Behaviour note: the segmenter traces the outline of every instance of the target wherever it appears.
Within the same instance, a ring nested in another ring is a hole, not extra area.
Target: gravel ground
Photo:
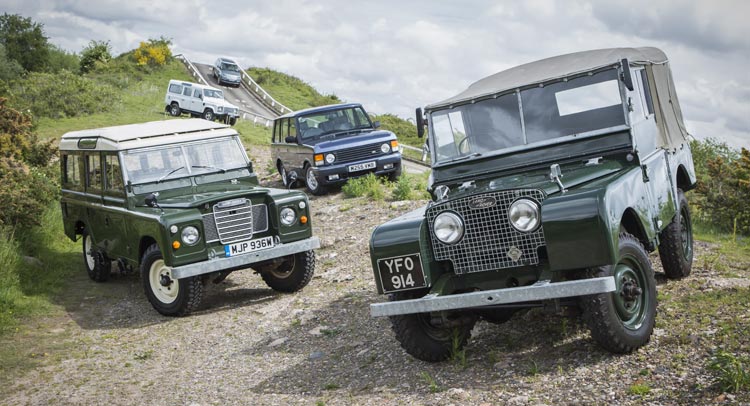
[[[667,282],[658,266],[658,256],[653,256],[661,300],[656,329],[649,345],[630,355],[616,356],[597,348],[578,318],[549,314],[537,309],[516,316],[504,326],[478,322],[465,353],[465,362],[424,363],[407,355],[393,337],[388,319],[371,319],[367,304],[385,299],[376,294],[368,252],[369,233],[378,224],[420,206],[426,202],[372,202],[361,199],[346,199],[339,193],[311,199],[315,234],[323,241],[318,251],[316,274],[309,286],[295,294],[279,294],[266,287],[260,277],[249,271],[236,272],[220,285],[210,285],[200,310],[187,318],[161,317],[146,301],[138,275],[116,275],[108,284],[90,282],[82,268],[58,300],[61,311],[33,321],[19,333],[3,342],[33,361],[35,367],[10,370],[0,381],[0,403],[8,405],[39,404],[147,404],[151,405],[336,404],[474,404],[483,405],[506,404],[750,404],[749,393],[723,394],[712,385],[713,377],[705,365],[716,348],[711,336],[717,332],[716,322],[730,318],[720,313],[707,316],[683,306],[682,298],[694,291],[750,294],[748,283],[749,263],[718,265],[722,260],[716,245],[697,242],[694,273],[685,280]],[[748,313],[730,316],[739,334],[740,348],[748,349]],[[256,167],[264,182],[278,185],[278,177],[266,172],[267,151],[261,149]],[[672,320],[708,317],[699,329],[685,333]],[[632,388],[647,386],[647,394]]]

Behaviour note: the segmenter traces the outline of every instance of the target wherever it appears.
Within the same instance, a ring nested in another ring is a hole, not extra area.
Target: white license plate
[[[262,238],[244,241],[232,244],[225,245],[225,256],[227,257],[245,254],[255,251],[271,248],[275,245],[272,236]]]
[[[370,169],[372,169],[376,167],[376,162],[369,162],[365,163],[359,164],[349,166],[348,169],[349,172],[355,172]]]

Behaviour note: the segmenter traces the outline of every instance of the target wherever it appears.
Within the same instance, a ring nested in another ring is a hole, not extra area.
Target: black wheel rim
[[[631,330],[636,330],[640,328],[646,319],[649,309],[652,305],[653,298],[649,294],[648,280],[645,274],[647,271],[633,255],[625,254],[615,267],[614,274],[616,286],[616,290],[612,293],[615,310],[617,315],[624,327]]]
[[[683,254],[683,255],[686,260],[690,260],[692,258],[693,244],[691,222],[689,212],[687,208],[683,207],[680,213],[680,236]]]

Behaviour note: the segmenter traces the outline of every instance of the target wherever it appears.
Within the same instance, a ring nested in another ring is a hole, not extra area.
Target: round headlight
[[[197,228],[192,226],[188,226],[183,229],[181,235],[181,239],[183,243],[190,246],[194,245],[198,242],[200,237],[199,232]]]
[[[387,143],[381,145],[381,151],[384,153],[389,153],[391,148],[389,144]]]
[[[281,223],[287,226],[291,225],[295,222],[296,218],[296,214],[294,210],[288,207],[285,208],[280,211],[280,219]]]
[[[531,232],[537,229],[540,223],[540,209],[537,202],[527,199],[522,198],[515,201],[511,204],[508,212],[510,223],[516,230],[523,232]]]
[[[328,164],[332,164],[335,160],[335,155],[331,153],[330,153],[325,156],[325,159]]]
[[[435,218],[433,227],[436,238],[446,244],[453,244],[458,242],[462,237],[464,233],[464,225],[462,219],[456,214],[452,212],[443,212]]]

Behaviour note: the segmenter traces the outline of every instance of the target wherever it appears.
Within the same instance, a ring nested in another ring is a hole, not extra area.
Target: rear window
[[[171,93],[180,94],[182,91],[182,86],[178,84],[170,84],[169,87],[169,92]]]

